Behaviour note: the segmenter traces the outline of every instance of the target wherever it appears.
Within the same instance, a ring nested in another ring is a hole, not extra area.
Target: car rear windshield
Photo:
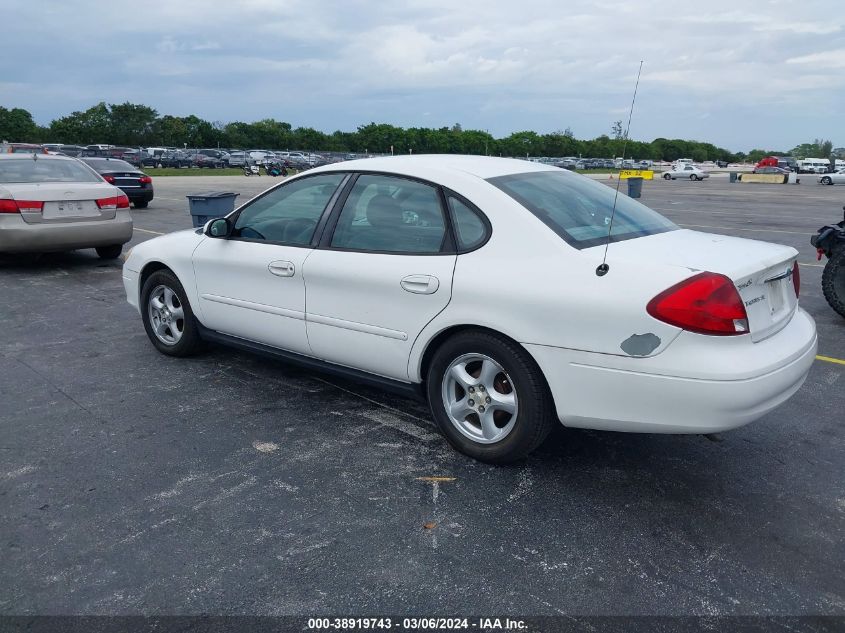
[[[134,172],[137,169],[130,164],[122,160],[112,159],[84,159],[86,163],[99,172],[124,171]]]
[[[63,160],[36,159],[28,158],[0,160],[0,183],[4,184],[13,183],[77,182],[101,182],[100,177],[82,164],[74,160],[67,159]]]
[[[580,249],[603,244],[608,240],[608,232],[613,214],[611,242],[615,242],[674,230],[679,228],[656,212],[630,198],[622,192],[617,195],[614,189],[584,177],[562,170],[523,173],[492,178],[487,180],[521,204],[569,244]]]

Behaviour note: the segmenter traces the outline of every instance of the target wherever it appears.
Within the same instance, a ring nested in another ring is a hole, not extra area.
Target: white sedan
[[[665,180],[686,179],[700,181],[706,178],[710,178],[708,173],[689,163],[681,163],[674,167],[670,170],[662,173]]]
[[[499,463],[523,457],[541,443],[556,421],[572,427],[638,432],[709,433],[735,428],[765,415],[799,390],[813,362],[817,345],[815,323],[798,305],[797,251],[790,247],[681,229],[654,211],[600,183],[553,166],[499,158],[442,155],[376,158],[328,165],[287,180],[203,228],[173,233],[136,245],[125,262],[123,276],[128,302],[138,309],[151,343],[164,354],[181,357],[198,351],[203,341],[219,342],[426,397],[438,427],[454,447],[480,460]]]
[[[820,184],[830,185],[837,184],[845,184],[845,168],[842,168],[833,173],[825,174],[821,176],[817,179]]]

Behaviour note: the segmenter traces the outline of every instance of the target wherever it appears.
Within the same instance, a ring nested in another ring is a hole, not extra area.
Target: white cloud
[[[367,0],[244,0],[226,3],[203,0],[146,0],[142,20],[128,20],[122,7],[84,0],[74,2],[3,0],[6,13],[15,15],[18,28],[7,30],[4,43],[9,50],[27,50],[27,55],[0,57],[0,105],[27,107],[43,121],[103,100],[114,102],[134,99],[171,114],[195,113],[211,120],[250,120],[270,116],[326,130],[349,129],[372,120],[407,125],[450,125],[457,121],[501,135],[521,129],[554,130],[570,126],[579,137],[604,133],[630,102],[638,61],[645,60],[633,133],[704,138],[731,147],[797,144],[839,121],[833,107],[845,99],[843,19],[836,19],[829,0],[735,2],[731,0],[711,0],[704,6],[606,0],[461,0],[411,0],[401,3],[374,3]],[[814,121],[806,122],[806,95],[831,106],[814,109]],[[52,44],[52,52],[31,47],[33,35]]]

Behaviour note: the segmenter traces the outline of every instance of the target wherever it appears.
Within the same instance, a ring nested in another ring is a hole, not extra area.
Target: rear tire
[[[163,354],[178,357],[186,357],[201,351],[203,345],[195,318],[183,287],[176,276],[170,270],[162,269],[151,274],[144,284],[140,295],[140,307],[144,327],[154,347]]]
[[[135,208],[140,209],[144,209],[148,207],[149,201],[138,201],[134,203]]]
[[[663,175],[664,180],[671,180],[671,175],[667,173]]]
[[[504,464],[523,458],[537,448],[546,438],[556,421],[554,404],[543,374],[532,357],[519,345],[506,337],[490,332],[472,330],[459,333],[445,341],[435,352],[427,373],[427,394],[430,408],[439,428],[451,445],[459,451],[482,462]]]
[[[822,288],[825,299],[834,310],[843,317],[845,317],[845,248],[840,248],[828,261],[823,271],[822,280]]]
[[[117,259],[121,255],[123,247],[121,243],[120,245],[115,245],[100,247],[96,247],[96,251],[99,258],[104,259]]]

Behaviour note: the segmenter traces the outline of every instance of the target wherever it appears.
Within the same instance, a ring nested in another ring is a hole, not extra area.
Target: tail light
[[[29,201],[4,199],[0,201],[0,213],[41,212],[43,209],[43,201]]]
[[[127,196],[123,195],[112,197],[95,200],[99,209],[114,209],[129,208],[129,201]]]
[[[792,279],[795,292],[796,298],[799,296],[800,290],[800,274],[798,262],[796,261],[793,266],[792,273]]]
[[[687,279],[657,295],[647,304],[647,312],[655,318],[672,325],[694,332],[711,335],[741,335],[749,332],[748,319],[744,304],[733,282],[724,275],[708,272],[704,272]]]
[[[109,175],[104,175],[102,176],[108,183],[112,184],[115,182],[115,178],[113,176]]]
[[[152,183],[152,178],[146,175],[144,175],[139,178],[139,182],[143,184],[148,184]]]

